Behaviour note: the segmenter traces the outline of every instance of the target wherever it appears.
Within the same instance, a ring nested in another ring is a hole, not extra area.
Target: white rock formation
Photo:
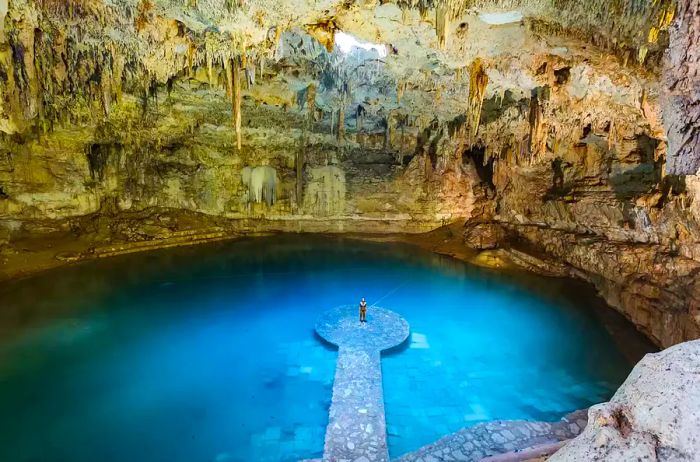
[[[269,206],[275,203],[277,198],[277,191],[278,179],[276,171],[273,167],[267,166],[259,166],[254,168],[248,167],[242,168],[241,176],[242,182],[248,189],[248,203],[260,203],[265,202]]]
[[[588,424],[583,433],[553,456],[549,462],[583,462],[600,461],[613,462],[652,461],[667,462],[700,461],[700,340],[677,345],[655,354],[649,354],[637,364],[628,378],[609,402],[594,406],[589,411]]]

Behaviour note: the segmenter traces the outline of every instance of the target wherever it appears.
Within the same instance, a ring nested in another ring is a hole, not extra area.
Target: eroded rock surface
[[[609,402],[594,406],[590,409],[588,423],[583,433],[551,457],[549,462],[587,462],[597,460],[616,462],[643,460],[665,462],[698,461],[700,456],[700,349],[700,340],[674,346],[657,354],[649,354],[637,364],[628,378]]]
[[[700,25],[700,0],[680,0],[678,4],[678,19],[672,26],[670,36],[670,45],[665,59],[664,94],[663,113],[668,135],[669,149],[669,172],[677,174],[696,174],[700,168],[700,96]]]

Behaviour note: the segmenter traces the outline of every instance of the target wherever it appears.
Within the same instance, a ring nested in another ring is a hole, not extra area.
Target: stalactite
[[[305,108],[307,101],[308,87],[307,87],[298,91],[296,95],[296,101],[297,107],[299,110],[303,110]]]
[[[421,20],[426,21],[428,20],[429,7],[425,4],[421,2],[419,6],[419,12],[421,19]]]
[[[186,59],[187,71],[187,76],[193,77],[194,62],[196,50],[194,43],[190,41],[187,45]]]
[[[240,57],[240,69],[242,69],[244,74],[246,74],[244,81],[246,90],[250,88],[250,80],[248,77],[248,61],[247,40],[245,36],[242,39],[241,49],[242,49]]]
[[[488,81],[488,76],[480,58],[476,58],[470,68],[470,81],[469,90],[468,113],[467,119],[469,126],[469,134],[470,144],[474,142],[477,134],[480,121],[481,111]]]
[[[241,178],[242,182],[247,188],[247,204],[265,202],[268,206],[272,206],[277,200],[278,178],[277,173],[275,168],[268,166],[259,166],[257,167],[246,167],[241,170]]]
[[[276,60],[277,59],[279,58],[280,51],[281,37],[283,30],[281,26],[277,25],[275,28],[274,42],[273,44],[274,50],[273,54]]]
[[[384,149],[389,150],[392,148],[393,125],[393,112],[390,112],[388,116],[386,117],[385,122],[384,148]]]
[[[609,124],[608,131],[608,150],[612,150],[617,138],[617,128],[615,123],[612,119]]]
[[[306,90],[306,102],[307,114],[304,128],[302,129],[299,149],[297,153],[295,161],[296,173],[296,194],[297,206],[301,207],[303,196],[303,177],[305,158],[305,151],[307,147],[307,134],[311,129],[313,124],[316,107],[315,103],[316,95],[316,87],[314,83],[310,83]]]
[[[111,46],[112,66],[112,90],[113,90],[116,103],[119,104],[122,102],[123,76],[125,64],[125,59],[121,54],[117,52],[116,48],[113,43]]]
[[[363,127],[364,116],[366,112],[365,108],[361,105],[358,105],[356,112],[356,130],[358,134],[362,131]]]
[[[100,87],[102,103],[104,114],[105,117],[109,117],[111,108],[111,100],[112,96],[111,79],[107,75],[103,74],[100,83]]]
[[[400,79],[397,84],[397,104],[401,105],[401,101],[405,92],[407,85],[406,81]]]
[[[344,97],[340,105],[338,119],[338,123],[337,138],[339,142],[344,141],[345,135],[345,100]]]
[[[249,64],[245,69],[245,79],[247,87],[248,88],[250,88],[254,86],[256,81],[256,66],[253,64]]]
[[[296,202],[297,208],[301,208],[303,197],[303,173],[305,158],[305,153],[307,142],[307,131],[304,127],[301,132],[299,146],[295,158],[296,182]]]
[[[401,9],[402,14],[401,21],[402,19],[402,24],[408,24],[408,23],[410,19],[410,10],[408,7],[402,6]]]
[[[331,134],[332,136],[335,132],[335,109],[332,109],[331,112],[331,119],[330,126]]]
[[[309,129],[313,121],[316,108],[315,104],[316,100],[316,94],[317,92],[315,83],[311,83],[307,88],[306,96],[307,100],[306,104],[307,106],[307,122]]]
[[[544,118],[544,105],[549,97],[549,88],[546,86],[533,89],[530,101],[529,122],[530,127],[529,134],[529,144],[530,162],[544,154],[546,148],[547,128]]]
[[[448,6],[445,4],[439,4],[436,8],[436,32],[438,39],[438,49],[445,49],[449,26],[449,17]]]
[[[233,77],[231,63],[231,59],[224,59],[224,68],[226,79],[226,93],[227,99],[232,100],[233,81]]]
[[[648,47],[645,45],[639,46],[637,58],[638,63],[643,65],[646,59],[648,51]]]
[[[213,53],[209,51],[207,51],[206,56],[207,73],[208,81],[209,85],[212,86],[215,84],[214,80],[213,65],[214,67],[213,60]]]
[[[236,134],[237,148],[240,151],[242,147],[241,120],[242,120],[241,107],[241,66],[238,58],[234,58],[231,63],[232,73],[232,94],[233,116],[233,121]]]

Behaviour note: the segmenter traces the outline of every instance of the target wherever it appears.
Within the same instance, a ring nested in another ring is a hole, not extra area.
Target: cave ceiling
[[[603,1],[544,0],[472,1],[405,0],[396,2],[335,0],[16,0],[0,2],[0,13],[6,17],[0,35],[2,46],[0,84],[6,96],[0,111],[0,131],[14,133],[85,111],[95,112],[90,103],[98,99],[105,117],[124,92],[138,97],[158,86],[189,85],[192,89],[208,85],[225,99],[226,80],[238,71],[242,76],[241,100],[299,111],[304,110],[310,87],[315,97],[315,111],[332,115],[344,104],[348,121],[361,115],[367,129],[394,122],[424,125],[435,119],[443,122],[484,110],[478,96],[489,102],[529,99],[536,88],[564,83],[575,100],[595,94],[616,104],[637,107],[643,91],[646,99],[656,98],[659,63],[668,39],[667,31],[676,6],[667,0]],[[386,50],[339,47],[339,33]],[[478,66],[485,75],[480,81],[475,74]],[[486,87],[481,91],[472,87],[480,83]]]

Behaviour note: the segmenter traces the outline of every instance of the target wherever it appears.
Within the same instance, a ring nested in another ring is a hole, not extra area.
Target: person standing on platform
[[[359,305],[359,313],[360,321],[361,323],[366,322],[366,318],[367,306],[364,296]]]

